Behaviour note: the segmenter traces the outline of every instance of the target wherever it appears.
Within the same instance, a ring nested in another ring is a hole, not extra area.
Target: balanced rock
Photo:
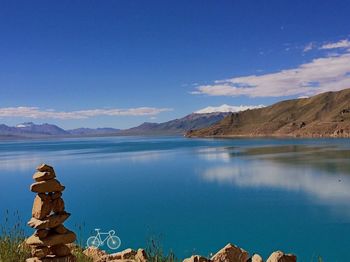
[[[59,245],[52,246],[50,247],[50,251],[52,254],[57,256],[60,257],[66,256],[71,254],[70,248],[67,246],[63,244],[59,244]]]
[[[56,257],[52,255],[49,255],[44,258],[40,258],[36,257],[26,259],[26,262],[77,262],[76,256],[70,255],[63,257]]]
[[[33,176],[33,179],[38,182],[43,181],[45,181],[50,180],[55,178],[55,174],[50,172],[41,172],[40,171],[36,172]]]
[[[53,174],[55,177],[55,172],[52,166],[46,164],[42,164],[38,166],[37,166],[36,170],[40,172],[49,172]]]
[[[53,214],[49,216],[44,220],[40,220],[36,218],[31,218],[29,222],[28,223],[29,226],[33,228],[38,229],[54,228],[58,226],[64,222],[70,215],[69,213],[65,212],[63,213],[57,214]]]
[[[40,238],[40,239],[44,238],[48,235],[49,231],[45,229],[38,229],[40,230],[35,230],[37,231],[33,234],[36,236]]]
[[[49,253],[49,248],[45,246],[41,246],[43,247],[36,247],[32,248],[32,253],[31,251],[32,256],[40,258],[42,258],[48,255]]]
[[[54,200],[61,197],[62,196],[62,192],[50,192],[49,195],[52,201],[53,200]]]
[[[32,210],[32,217],[36,218],[37,219],[42,219],[49,215],[52,209],[51,201],[50,197],[43,193],[40,193],[35,197]]]
[[[61,244],[66,244],[74,242],[76,239],[76,235],[72,231],[68,231],[64,234],[58,234],[52,233],[54,234],[48,234],[48,236],[44,238],[41,239],[37,236],[33,235],[29,237],[26,241],[27,245],[40,246],[53,246]]]
[[[249,256],[249,255],[245,250],[238,247],[234,245],[230,244],[229,244],[215,254],[211,259],[214,262],[245,262],[248,260]]]
[[[33,183],[30,187],[30,190],[33,192],[42,193],[51,192],[62,191],[66,188],[60,184],[58,180],[54,179],[52,179],[50,180],[37,182]]]
[[[210,262],[210,260],[209,259],[202,256],[197,255],[193,255],[189,258],[187,258],[182,261],[185,262]]]
[[[65,228],[65,226],[61,224],[61,225],[58,226],[52,229],[53,231],[59,234],[65,234],[68,230],[69,229]]]
[[[59,198],[52,200],[52,211],[55,213],[59,213],[64,211],[65,209],[65,205],[63,200],[60,196]]]
[[[274,251],[267,260],[266,262],[296,262],[297,260],[295,255],[291,254],[285,254],[281,251]]]

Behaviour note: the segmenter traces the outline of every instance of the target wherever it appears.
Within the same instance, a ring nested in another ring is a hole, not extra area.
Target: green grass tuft
[[[13,214],[13,218],[15,222],[11,225],[10,220],[10,215],[8,210],[6,210],[4,220],[0,226],[0,262],[14,262],[25,261],[26,258],[30,257],[30,248],[23,243],[25,237],[22,225],[22,222],[17,211]]]
[[[176,262],[180,261],[180,260],[176,258],[175,254],[170,250],[168,253],[164,253],[160,240],[156,237],[151,237],[148,241],[147,246],[145,250],[148,256],[150,262]]]
[[[7,209],[4,216],[4,221],[1,222],[0,229],[0,262],[24,262],[27,258],[31,257],[31,251],[30,247],[25,244],[25,234],[23,229],[25,225],[21,219],[18,212],[13,213],[11,216]],[[76,246],[72,248],[72,252],[77,258],[77,262],[92,262],[92,259],[87,257],[83,254],[83,250],[80,246]]]

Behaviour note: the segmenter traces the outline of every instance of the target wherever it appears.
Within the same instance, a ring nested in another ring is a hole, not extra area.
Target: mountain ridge
[[[136,135],[140,134],[153,135],[161,134],[180,135],[184,135],[188,131],[194,128],[199,128],[208,126],[217,122],[223,119],[228,113],[224,112],[214,112],[212,113],[205,113],[201,114],[197,113],[192,113],[184,117],[160,123],[155,123],[145,122],[138,126],[124,130],[119,133],[123,134]]]
[[[158,123],[145,122],[138,126],[127,129],[106,128],[79,128],[66,130],[56,125],[47,123],[39,124],[35,124],[32,122],[27,122],[19,124],[15,126],[8,126],[4,124],[0,124],[0,138],[36,138],[59,137],[79,137],[100,136],[117,135],[115,136],[128,135],[184,135],[189,129],[205,127],[223,119],[228,113],[215,112],[217,113],[208,113],[202,114],[192,113],[182,118],[171,120],[166,122]]]

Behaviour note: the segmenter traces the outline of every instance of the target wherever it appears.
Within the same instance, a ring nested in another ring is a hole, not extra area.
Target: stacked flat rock
[[[30,191],[37,193],[33,204],[32,217],[28,223],[28,225],[36,230],[34,234],[27,239],[26,243],[32,247],[32,258],[28,258],[25,262],[75,262],[76,258],[71,253],[70,249],[67,244],[74,242],[76,238],[76,234],[67,229],[62,223],[71,215],[65,211],[65,205],[62,196],[62,192],[65,188],[56,178],[55,172],[52,166],[44,164],[37,167],[37,172],[32,176],[35,181],[30,187]]]

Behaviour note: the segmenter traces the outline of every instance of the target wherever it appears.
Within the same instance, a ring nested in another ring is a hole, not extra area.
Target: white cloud
[[[320,49],[330,49],[345,48],[349,48],[350,46],[350,41],[348,39],[345,39],[341,40],[337,42],[325,44],[320,47]]]
[[[233,106],[225,104],[223,104],[223,105],[215,107],[213,106],[209,106],[200,110],[199,110],[194,113],[202,114],[200,113],[205,113],[222,112],[235,112],[244,111],[249,109],[253,109],[260,108],[264,107],[264,105],[247,105]]]
[[[151,116],[156,115],[162,112],[173,110],[168,108],[140,107],[137,108],[121,109],[116,108],[112,109],[96,109],[73,111],[56,111],[51,109],[43,110],[37,107],[8,107],[4,108],[0,108],[0,117],[17,117],[41,119],[45,118],[60,119],[82,119],[99,116]]]
[[[258,75],[252,75],[216,81],[213,84],[197,86],[195,90],[190,93],[194,94],[204,94],[212,96],[238,96],[243,95],[251,97],[276,97],[296,95],[301,96],[308,96],[327,91],[335,91],[347,88],[350,88],[350,53],[344,53],[337,56],[325,57],[315,59],[308,63],[302,64],[296,68],[278,71],[280,72]]]
[[[315,44],[312,42],[311,42],[305,46],[303,50],[303,52],[306,52],[310,51],[315,48]]]

